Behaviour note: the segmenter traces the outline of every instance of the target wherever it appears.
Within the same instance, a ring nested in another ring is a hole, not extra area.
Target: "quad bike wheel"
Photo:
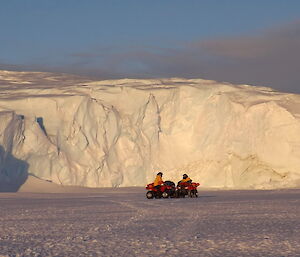
[[[170,191],[169,196],[170,194],[170,198],[177,198],[177,195],[175,191]]]
[[[196,191],[195,190],[192,190],[188,191],[188,195],[191,199],[192,198],[198,197]]]
[[[164,198],[168,198],[169,196],[168,192],[164,191],[162,194],[163,199]]]
[[[154,193],[152,191],[148,191],[146,194],[147,199],[153,199],[154,197]]]
[[[192,190],[188,192],[188,196],[191,198],[197,197],[196,196],[196,195],[194,191],[195,190]]]

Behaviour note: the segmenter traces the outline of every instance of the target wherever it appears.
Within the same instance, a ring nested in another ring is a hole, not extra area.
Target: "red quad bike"
[[[159,198],[167,198],[171,197],[171,198],[175,197],[175,190],[176,190],[174,182],[170,181],[165,181],[163,185],[162,185],[158,188],[154,187],[154,183],[149,184],[146,186],[146,190],[148,190],[146,194],[146,196],[148,199]]]
[[[192,183],[186,182],[179,182],[176,189],[176,197],[179,198],[183,198],[187,195],[191,198],[198,197],[198,194],[197,187],[201,184],[193,182]]]

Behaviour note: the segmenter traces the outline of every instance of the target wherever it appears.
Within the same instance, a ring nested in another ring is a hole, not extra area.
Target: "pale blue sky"
[[[101,78],[120,77],[166,77],[171,76],[200,77],[239,83],[262,84],[285,90],[295,90],[300,82],[298,75],[293,66],[297,65],[294,54],[299,42],[300,1],[292,0],[197,0],[158,0],[119,0],[99,1],[93,0],[2,0],[0,10],[0,69],[60,71],[96,76]],[[284,67],[276,65],[275,70],[289,66],[281,77],[275,79],[270,77],[274,70],[270,69],[260,71],[278,60],[284,60]],[[255,60],[250,57],[253,52],[260,68],[256,70]],[[292,78],[285,87],[279,88],[287,78]],[[285,52],[276,57],[277,52]],[[284,81],[277,82],[283,76]]]

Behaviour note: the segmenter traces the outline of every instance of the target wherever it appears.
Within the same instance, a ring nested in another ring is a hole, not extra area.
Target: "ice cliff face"
[[[28,174],[33,174],[43,179],[66,185],[79,185],[91,187],[132,186],[142,186],[152,181],[157,171],[164,171],[164,179],[178,181],[185,172],[195,181],[200,182],[204,187],[251,188],[264,188],[295,187],[300,185],[300,96],[273,91],[268,88],[254,87],[243,85],[236,86],[198,79],[189,80],[183,79],[93,81],[72,76],[47,73],[14,72],[0,71],[0,187],[8,183],[18,185],[24,182]]]

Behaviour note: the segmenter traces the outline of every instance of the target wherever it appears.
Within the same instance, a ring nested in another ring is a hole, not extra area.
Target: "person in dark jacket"
[[[183,179],[178,182],[181,183],[191,183],[192,181],[188,176],[187,174],[183,174]]]

